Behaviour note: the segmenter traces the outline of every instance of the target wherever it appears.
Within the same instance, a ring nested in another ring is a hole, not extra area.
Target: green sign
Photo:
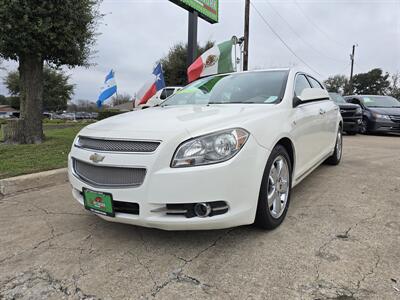
[[[217,23],[218,21],[218,8],[219,0],[169,0],[172,2],[182,7],[187,10],[192,11],[196,11],[199,13],[199,17],[200,17],[207,21],[211,23]]]

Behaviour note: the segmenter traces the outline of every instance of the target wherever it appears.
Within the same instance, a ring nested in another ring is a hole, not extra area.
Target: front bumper
[[[359,125],[360,125],[362,121],[362,117],[360,116],[358,117],[353,117],[343,118],[343,131],[348,132],[358,132],[359,130]]]
[[[395,122],[388,120],[376,120],[378,121],[371,122],[368,129],[370,132],[381,133],[400,133],[400,122]]]
[[[170,168],[169,164],[173,154],[174,148],[169,149],[161,144],[155,153],[150,155],[109,153],[106,160],[108,166],[140,166],[146,167],[147,173],[142,185],[138,187],[124,188],[101,188],[92,186],[79,179],[74,173],[72,163],[72,158],[78,159],[90,163],[89,156],[95,152],[73,147],[69,157],[69,179],[73,189],[72,195],[83,206],[82,188],[86,188],[97,191],[111,193],[115,201],[134,203],[139,204],[139,214],[116,213],[115,217],[99,216],[108,221],[116,222],[168,230],[196,230],[225,228],[254,223],[255,216],[263,171],[270,152],[259,145],[251,135],[242,150],[233,158],[225,162],[213,165],[183,168]],[[153,212],[169,204],[195,203],[225,201],[229,208],[225,214],[202,218],[196,217],[188,218],[182,215],[168,215],[163,212]]]

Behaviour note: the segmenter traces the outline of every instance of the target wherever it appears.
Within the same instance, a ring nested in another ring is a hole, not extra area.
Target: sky
[[[373,68],[378,67],[389,73],[400,72],[400,0],[308,0],[251,0],[249,58],[249,69],[255,69],[276,67],[301,66],[308,72],[323,80],[335,74],[350,74],[350,54],[352,45],[356,43],[354,73],[366,72]],[[156,61],[168,53],[169,48],[179,42],[187,42],[188,12],[167,0],[103,0],[99,10],[105,15],[99,24],[97,42],[94,49],[96,51],[91,60],[92,66],[87,68],[64,69],[70,76],[70,82],[75,85],[74,101],[81,99],[93,101],[97,99],[104,78],[110,69],[114,69],[119,92],[134,95],[146,81],[151,73]],[[220,42],[230,39],[233,35],[243,36],[244,8],[244,0],[220,0],[219,9],[219,24],[210,24],[199,18],[198,31],[198,40],[201,45],[209,40]],[[9,94],[2,82],[6,73],[3,69],[0,73],[0,94]],[[2,66],[9,70],[17,69],[16,62],[2,62]]]

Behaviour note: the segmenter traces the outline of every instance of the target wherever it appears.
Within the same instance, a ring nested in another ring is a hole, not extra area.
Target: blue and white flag
[[[101,104],[112,96],[117,92],[117,85],[115,79],[115,74],[113,70],[112,69],[106,77],[104,83],[104,85],[100,94],[97,101],[97,105],[99,108],[103,105]]]

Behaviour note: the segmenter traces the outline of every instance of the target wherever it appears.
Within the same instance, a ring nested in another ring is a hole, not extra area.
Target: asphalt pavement
[[[291,205],[286,219],[280,227],[273,231],[263,231],[252,226],[248,226],[216,231],[170,232],[107,222],[86,211],[72,198],[69,183],[0,198],[0,299],[271,299],[400,299],[400,136],[345,136],[343,161],[339,166],[322,165],[293,190]]]

